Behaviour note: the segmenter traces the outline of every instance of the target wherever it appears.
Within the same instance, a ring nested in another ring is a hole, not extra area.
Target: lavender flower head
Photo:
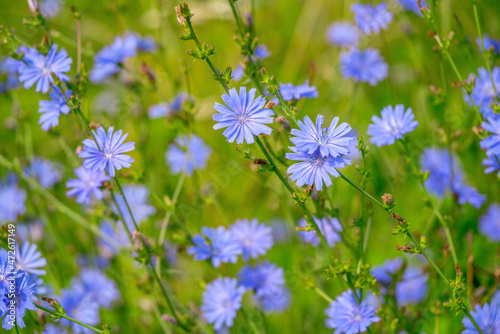
[[[496,203],[492,203],[488,208],[485,214],[482,215],[479,220],[479,231],[485,236],[492,242],[500,242],[500,204]]]
[[[351,132],[351,127],[346,121],[338,126],[339,118],[335,117],[332,121],[329,127],[323,128],[324,117],[322,115],[318,115],[314,124],[308,116],[304,117],[303,122],[299,120],[298,122],[300,129],[292,129],[291,134],[295,136],[289,140],[300,150],[312,155],[315,151],[319,150],[321,156],[324,157],[330,156],[334,158],[349,153],[348,147],[350,142],[356,139],[347,135]]]
[[[492,156],[488,156],[482,161],[482,165],[486,167],[486,168],[484,172],[487,174],[492,173],[498,170],[498,174],[500,177],[500,155],[494,155]]]
[[[219,330],[224,327],[232,327],[238,310],[241,308],[242,297],[245,291],[244,287],[239,287],[236,279],[225,277],[215,279],[212,283],[208,284],[203,294],[203,299],[201,309],[203,313],[203,316],[208,323],[214,324],[214,329]]]
[[[56,184],[61,181],[62,177],[61,171],[59,169],[54,163],[48,160],[35,156],[32,160],[30,166],[25,170],[29,175],[34,178],[39,182],[41,186],[47,189],[51,189]]]
[[[325,238],[327,242],[328,246],[333,247],[342,239],[340,232],[342,232],[342,226],[337,218],[330,218],[324,217],[320,219],[314,217],[315,222],[318,226],[321,233]],[[316,229],[312,231],[299,231],[298,233],[303,241],[310,244],[315,247],[318,247],[320,243],[320,239],[318,235]],[[301,219],[298,224],[299,227],[304,227],[307,225],[305,219]]]
[[[27,310],[35,311],[36,309],[34,302],[37,298],[34,296],[35,284],[29,283],[29,277],[27,273],[19,271],[15,279],[14,288],[14,292],[1,296],[2,300],[0,303],[3,307],[0,307],[0,317],[3,317],[2,324],[2,328],[6,330],[11,330],[14,326],[15,322],[19,328],[24,328],[25,324],[23,318]],[[8,309],[5,305],[11,306]]]
[[[321,191],[323,187],[323,182],[328,188],[332,183],[331,176],[338,177],[340,175],[336,169],[344,167],[351,164],[351,160],[341,157],[331,157],[333,156],[323,157],[320,152],[319,149],[312,154],[298,150],[296,147],[289,147],[293,153],[286,153],[286,159],[300,162],[293,164],[287,169],[287,173],[291,175],[291,180],[296,182],[297,186],[301,187],[306,184],[310,186],[314,184],[317,190]]]
[[[23,59],[25,64],[19,69],[19,81],[24,82],[24,86],[27,90],[36,83],[36,92],[48,93],[51,83],[54,83],[54,79],[52,75],[54,75],[61,81],[68,81],[69,77],[65,73],[69,71],[72,63],[72,59],[68,57],[68,54],[64,48],[57,52],[58,44],[53,44],[48,52],[47,56],[40,54],[37,50],[33,49],[26,53]]]
[[[187,253],[194,256],[195,260],[203,261],[211,258],[212,263],[215,267],[219,267],[221,263],[228,263],[226,262],[236,263],[238,257],[242,252],[241,246],[235,239],[232,233],[219,225],[216,229],[207,227],[202,227],[201,234],[196,234],[192,239],[194,246],[188,248]]]
[[[266,261],[257,263],[255,266],[247,265],[242,268],[238,274],[240,285],[248,289],[254,290],[257,298],[262,298],[267,295],[269,295],[282,288],[285,283],[283,268],[279,267],[272,263],[266,260]]]
[[[74,280],[73,285],[81,283],[86,292],[98,305],[106,308],[110,308],[113,302],[119,298],[120,293],[115,282],[113,281],[106,275],[97,269],[91,268],[83,268],[78,279]]]
[[[483,39],[484,48],[487,52],[491,49],[493,49],[493,52],[497,54],[500,53],[500,41],[493,39],[495,38],[490,38],[488,34],[483,34],[482,41]],[[482,52],[483,50],[480,37],[476,37],[476,43],[478,46],[480,51]]]
[[[147,187],[143,185],[131,184],[127,184],[122,187],[126,199],[134,218],[135,222],[138,224],[147,220],[152,215],[156,214],[156,208],[148,203],[149,192],[150,193]],[[121,214],[127,225],[131,229],[135,229],[133,221],[124,199],[122,195],[116,195],[116,201],[119,207],[113,206],[112,208],[115,213],[119,215]]]
[[[328,27],[326,37],[329,42],[333,45],[344,47],[355,47],[359,44],[360,34],[357,28],[353,24],[346,22],[335,22]]]
[[[371,272],[374,277],[378,282],[387,287],[392,283],[394,275],[399,271],[400,271],[403,266],[403,261],[400,257],[393,259],[387,259],[383,264],[378,266],[374,266],[371,270]]]
[[[215,104],[214,109],[220,113],[213,114],[213,121],[219,122],[212,128],[215,130],[227,128],[223,133],[229,143],[236,140],[237,144],[242,144],[244,140],[249,144],[254,143],[254,137],[262,134],[271,135],[272,129],[264,124],[269,124],[273,122],[273,117],[274,113],[271,109],[265,108],[266,100],[261,96],[255,98],[256,88],[252,88],[247,94],[246,87],[240,87],[239,95],[234,87],[229,92],[222,95],[223,100],[227,106],[217,103]]]
[[[354,4],[351,6],[351,10],[354,14],[355,21],[358,27],[363,33],[368,34],[374,33],[378,34],[381,30],[385,30],[392,21],[393,17],[392,13],[388,11],[386,4],[382,2],[375,6],[370,4],[365,5],[359,4]]]
[[[487,119],[495,116],[493,111],[492,104],[497,102],[494,100],[496,96],[491,77],[486,69],[481,67],[482,68],[478,68],[478,75],[471,73],[468,80],[470,84],[473,76],[475,78],[474,82],[474,86],[471,94],[472,100],[476,106],[478,106],[480,111],[485,117]],[[500,68],[496,66],[492,70],[492,76],[497,92],[500,92]],[[471,106],[473,105],[464,87],[464,100]]]
[[[380,318],[375,315],[376,310],[366,299],[361,301],[359,306],[351,290],[349,290],[344,292],[333,301],[326,310],[325,313],[328,317],[325,323],[326,327],[334,329],[336,333],[352,334],[365,332],[371,324],[380,321]]]
[[[400,3],[404,10],[411,11],[420,16],[424,16],[423,15],[417,3],[417,0],[396,0]],[[421,2],[421,6],[423,7],[427,7],[429,6],[426,0],[422,0]]]
[[[412,267],[407,267],[405,270],[401,281],[396,283],[395,289],[396,299],[399,306],[405,306],[405,305],[418,303],[424,300],[426,296],[428,289],[428,274],[424,273],[420,268]]]
[[[394,107],[388,106],[382,109],[381,116],[373,115],[371,119],[373,123],[368,126],[367,134],[371,136],[370,142],[380,147],[394,144],[396,140],[403,139],[404,134],[410,133],[418,126],[418,122],[414,120],[414,115],[411,108],[408,108],[405,112],[405,107],[401,104],[399,104]]]
[[[17,181],[12,181],[8,182],[0,182],[0,198],[3,200],[0,200],[0,223],[3,223],[15,221],[19,215],[22,215],[26,213],[26,199],[27,195],[25,190],[19,187]]]
[[[88,169],[82,166],[74,170],[77,179],[71,178],[67,181],[66,186],[69,189],[66,193],[68,197],[76,197],[76,202],[82,204],[88,205],[92,197],[98,200],[103,199],[103,193],[101,189],[103,183],[109,181],[110,177],[99,171],[95,173]]]
[[[256,258],[265,255],[269,249],[271,249],[273,245],[272,229],[263,223],[259,223],[257,218],[255,218],[249,221],[248,219],[237,220],[234,224],[229,227],[229,229],[239,244],[242,250],[242,257],[244,261],[248,261],[251,258]]]
[[[486,155],[491,156],[500,155],[500,119],[491,118],[481,124],[482,128],[487,131],[491,133],[491,135],[484,139],[480,143],[480,148],[487,150]]]
[[[165,155],[167,165],[169,166],[172,174],[178,174],[184,171],[188,175],[192,175],[195,169],[204,170],[208,160],[213,150],[197,135],[188,136],[178,137],[175,141],[175,143],[171,143],[168,150]]]
[[[480,304],[476,304],[474,310],[470,312],[472,316],[477,323],[483,334],[496,334],[500,333],[500,305],[486,303],[482,307]],[[462,322],[465,328],[462,334],[477,334],[478,332],[475,327],[467,316],[464,316]]]
[[[134,142],[123,143],[128,135],[129,134],[122,135],[122,129],[114,133],[114,127],[109,127],[107,134],[103,127],[97,128],[97,133],[92,131],[93,134],[97,143],[91,139],[85,139],[83,142],[83,150],[79,153],[79,157],[84,158],[83,164],[85,168],[89,169],[93,172],[104,171],[106,168],[108,173],[111,177],[115,177],[115,170],[121,170],[123,167],[128,168],[134,160],[129,155],[122,154],[134,150],[135,146]]]
[[[41,253],[38,249],[36,244],[30,244],[29,242],[25,242],[20,250],[16,252],[16,263],[17,269],[37,276],[46,274],[45,270],[40,268],[47,266],[47,262],[45,258],[43,258]]]
[[[59,116],[63,114],[67,115],[71,110],[67,104],[66,97],[69,98],[72,92],[70,89],[65,92],[66,98],[57,86],[52,85],[53,89],[49,94],[51,100],[43,100],[39,101],[39,108],[38,112],[41,114],[39,119],[38,124],[41,124],[42,131],[47,131],[51,128],[55,127],[59,125]]]
[[[388,75],[388,66],[377,49],[368,48],[362,51],[357,49],[345,52],[340,55],[340,70],[344,79],[352,78],[356,82],[367,82],[374,87],[379,82],[385,79]]]
[[[57,298],[67,315],[86,324],[93,326],[97,325],[100,321],[99,314],[99,306],[91,297],[79,282],[72,282],[72,287],[64,289],[63,288],[61,297]],[[94,332],[78,324],[63,318],[60,321],[61,324],[71,327],[72,332],[76,334],[90,334]]]
[[[279,85],[279,90],[283,98],[283,100],[288,101],[299,100],[303,98],[317,98],[318,94],[317,87],[309,85],[309,80],[305,80],[304,84],[295,86],[291,83],[285,83]],[[279,105],[279,100],[275,97],[272,101]]]

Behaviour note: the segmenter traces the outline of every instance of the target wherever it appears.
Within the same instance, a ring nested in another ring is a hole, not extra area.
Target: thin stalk
[[[326,293],[315,285],[314,288],[315,292],[321,297],[329,303],[329,304],[333,302],[333,299],[329,297]]]
[[[459,263],[454,243],[448,223],[447,223],[434,202],[431,198],[424,181],[420,176],[419,181],[424,191],[426,197],[428,197],[429,202],[435,215],[445,231],[446,238],[453,258],[454,263]],[[404,139],[399,142],[401,142],[406,152],[407,157],[410,161],[410,166],[415,173],[419,173],[419,166],[412,160],[408,144],[406,139]]]
[[[171,210],[167,211],[163,220],[158,241],[161,246],[165,240],[166,232],[172,213]],[[183,186],[186,175],[184,171],[183,171],[180,176],[175,189],[174,192],[172,199],[172,205],[175,205],[177,201]]]
[[[252,330],[252,332],[256,334],[260,334],[260,332],[257,327],[256,325],[250,317],[244,308],[241,308],[242,313],[244,316],[249,325]]]
[[[86,324],[68,316],[66,314],[60,313],[56,311],[51,310],[35,303],[34,302],[34,306],[46,312],[58,317],[64,318],[75,323],[80,325],[97,333],[104,333],[104,331]]]
[[[78,18],[77,19],[76,25],[77,33],[77,74],[78,76],[81,72],[81,60],[82,50],[81,43],[82,45],[81,36],[81,17],[80,17]]]
[[[487,51],[484,46],[483,37],[479,20],[478,14],[477,7],[475,2],[473,2],[473,8],[475,21],[478,32],[479,37],[480,39],[482,51],[486,66],[490,77],[495,94],[495,99],[498,99],[498,92],[496,86],[496,84],[493,77],[490,64],[488,59],[487,52]]]
[[[188,333],[189,329],[181,322],[171,299],[165,288],[162,283],[159,276],[152,263],[151,258],[151,253],[149,248],[143,238],[140,235],[139,238],[143,247],[146,251],[148,256],[148,262],[147,267],[153,276],[155,280],[158,284],[172,314],[176,320],[178,326],[179,326]],[[124,193],[119,182],[116,176],[114,179],[117,185],[119,192],[123,198],[135,228],[138,233],[139,229]],[[124,227],[126,230],[132,245],[133,243],[132,235],[124,218],[123,212],[122,212],[118,203],[113,196],[116,205],[120,213]]]

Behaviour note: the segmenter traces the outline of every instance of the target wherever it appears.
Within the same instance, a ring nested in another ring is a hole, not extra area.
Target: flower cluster
[[[303,120],[298,122],[300,129],[293,129],[291,133],[294,137],[290,139],[296,146],[289,149],[294,153],[287,153],[286,158],[290,160],[299,161],[288,168],[288,174],[291,174],[291,179],[296,182],[299,187],[306,184],[310,186],[315,185],[317,190],[322,190],[323,182],[327,187],[332,185],[331,176],[337,177],[340,175],[337,169],[351,164],[351,160],[343,157],[350,152],[348,149],[349,143],[356,139],[349,135],[351,128],[348,123],[343,123],[338,126],[339,118],[335,117],[328,128],[323,128],[324,116],[318,115],[314,124],[307,115]]]

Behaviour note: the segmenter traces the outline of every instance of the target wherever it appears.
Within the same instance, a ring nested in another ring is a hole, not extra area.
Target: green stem
[[[321,297],[329,303],[329,304],[333,302],[333,299],[329,297],[326,293],[315,285],[314,288],[315,292]]]
[[[256,325],[250,317],[244,308],[242,307],[241,309],[242,313],[244,316],[246,320],[250,326],[250,327],[255,334],[260,334],[260,332],[257,327]]]
[[[35,303],[34,302],[34,306],[40,309],[57,317],[65,318],[66,319],[80,325],[93,331],[97,333],[104,333],[104,331],[91,326],[81,322],[64,314],[49,309]]]
[[[498,99],[498,92],[496,86],[496,84],[494,80],[488,58],[487,51],[484,46],[483,37],[479,20],[478,14],[477,7],[475,2],[473,2],[473,6],[474,16],[481,44],[482,51],[486,66],[490,77],[495,94],[495,99]]]
[[[164,239],[165,241],[166,232],[172,213],[173,212],[169,209],[166,213],[164,218],[162,224],[158,241],[160,245],[163,245]],[[180,194],[186,175],[183,168],[183,171],[180,176],[175,189],[174,192],[172,199],[172,205],[174,206],[176,203]]]

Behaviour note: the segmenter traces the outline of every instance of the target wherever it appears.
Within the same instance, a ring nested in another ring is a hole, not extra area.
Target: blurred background
[[[267,255],[268,260],[284,268],[287,284],[293,294],[289,311],[263,316],[258,310],[250,307],[250,315],[257,325],[273,333],[332,332],[324,326],[326,303],[303,282],[306,276],[334,298],[342,289],[337,280],[327,280],[323,271],[333,259],[320,250],[302,242],[294,229],[302,214],[273,173],[261,174],[235,150],[235,144],[228,144],[220,131],[212,130],[213,104],[221,101],[222,88],[214,79],[207,65],[185,54],[195,44],[178,39],[181,30],[175,16],[175,2],[146,0],[132,1],[82,1],[44,0],[40,6],[49,16],[48,27],[55,43],[65,48],[74,60],[71,75],[75,73],[76,45],[76,21],[71,14],[71,4],[82,13],[82,61],[89,70],[96,52],[127,31],[153,37],[159,45],[158,51],[129,59],[120,77],[99,85],[89,84],[82,108],[90,120],[128,132],[128,140],[136,142],[136,149],[130,155],[136,160],[121,183],[143,183],[151,190],[150,203],[156,207],[156,214],[140,225],[147,236],[157,237],[165,211],[160,200],[173,194],[179,177],[170,174],[164,155],[169,143],[186,130],[182,120],[149,119],[146,112],[151,105],[171,100],[177,93],[190,89],[195,99],[195,131],[213,150],[207,168],[186,179],[179,199],[178,214],[193,234],[199,232],[202,226],[228,225],[241,218],[256,218],[274,227],[282,238]],[[339,71],[339,55],[342,50],[329,44],[326,38],[327,27],[335,21],[354,22],[350,7],[355,1],[323,0],[305,1],[291,0],[255,1],[253,18],[259,43],[265,44],[272,55],[263,61],[264,67],[282,83],[302,84],[306,79],[319,90],[319,98],[300,100],[301,116],[323,114],[327,122],[337,115],[368,141],[366,130],[372,116],[388,105],[402,104],[413,109],[420,126],[410,135],[413,158],[418,159],[424,147],[450,145],[460,158],[470,184],[487,196],[487,204],[499,200],[499,183],[495,173],[486,176],[480,163],[484,154],[472,129],[474,114],[464,101],[462,89],[451,85],[457,80],[448,64],[434,48],[437,42],[427,34],[431,27],[420,15],[404,10],[396,0],[387,2],[395,20],[380,34],[363,37],[361,44],[379,49],[389,66],[389,78],[374,86],[343,79]],[[60,118],[60,125],[47,134],[38,125],[38,103],[44,96],[31,90],[18,89],[0,96],[0,153],[11,160],[17,158],[24,165],[33,154],[56,162],[63,172],[63,181],[72,176],[75,163],[68,153],[81,144],[82,134],[73,114]],[[19,224],[29,226],[41,221],[43,228],[28,238],[36,242],[47,261],[45,281],[55,295],[68,285],[83,263],[98,263],[98,252],[95,237],[55,210],[52,205],[28,189],[28,213]],[[373,174],[366,189],[377,197],[390,192],[397,203],[397,211],[411,222],[412,229],[418,237],[427,227],[431,253],[448,277],[455,276],[449,254],[444,250],[444,234],[423,202],[424,195],[416,179],[409,175],[399,145],[380,148],[372,146],[366,161]],[[103,271],[117,283],[122,298],[110,309],[101,309],[101,324],[107,323],[118,333],[162,333],[154,314],[166,309],[161,300],[157,306],[145,270],[130,260],[130,252],[121,252]],[[488,205],[479,210],[469,205],[459,207],[449,194],[439,204],[442,212],[452,217],[453,232],[461,264],[474,254],[474,288],[498,286],[499,247],[477,232],[477,220]],[[192,21],[199,40],[215,47],[215,54],[211,58],[216,68],[236,67],[243,59],[233,38],[236,32],[230,8],[226,1],[193,1],[188,2],[194,16]],[[450,51],[462,75],[466,77],[485,63],[475,41],[477,34],[470,4],[467,0],[443,0],[438,3],[439,25],[445,35],[452,30],[455,36]],[[181,303],[193,308],[200,304],[203,285],[218,276],[203,263],[194,261],[186,254],[182,231],[172,222],[166,236],[176,249],[176,262],[165,269],[168,283]],[[415,322],[414,332],[458,333],[462,316],[443,308],[438,323],[431,307],[436,299],[446,300],[449,295],[433,272],[429,278],[429,292],[423,304],[406,307],[407,318]],[[368,246],[367,261],[376,266],[386,259],[402,256],[412,263],[420,260],[397,252],[395,246],[405,244],[408,240],[390,235],[394,222],[376,208]],[[22,24],[30,15],[27,2],[3,1],[0,5],[0,25],[14,28],[19,39],[29,46],[40,43],[45,33],[43,28]],[[328,190],[340,218],[349,226],[360,213],[360,194],[339,178]],[[479,13],[484,32],[495,38],[500,37],[499,2],[492,0],[479,2]],[[156,88],[138,83],[134,78],[141,77],[141,63],[150,67],[156,77]],[[65,195],[65,182],[59,182],[51,192],[78,213],[84,210]],[[93,224],[98,224],[109,208],[100,207],[86,214]],[[249,333],[245,320],[239,315],[231,332]],[[224,263],[220,269],[226,276],[234,276],[241,266]],[[354,256],[347,247],[340,245],[335,248],[339,258],[346,260]],[[241,15],[251,10],[250,0],[238,0],[237,5]],[[359,182],[359,176],[353,167],[347,167],[344,174]],[[287,151],[277,140],[270,138],[279,155]],[[26,334],[37,332],[34,323],[27,320]],[[229,87],[252,86],[252,82],[231,82]],[[255,156],[263,158],[257,148],[245,144]],[[9,48],[1,47],[0,55],[8,56]],[[188,83],[182,71],[181,67],[187,67]],[[7,176],[7,170],[0,168],[0,176]],[[247,295],[244,303],[252,305]]]

